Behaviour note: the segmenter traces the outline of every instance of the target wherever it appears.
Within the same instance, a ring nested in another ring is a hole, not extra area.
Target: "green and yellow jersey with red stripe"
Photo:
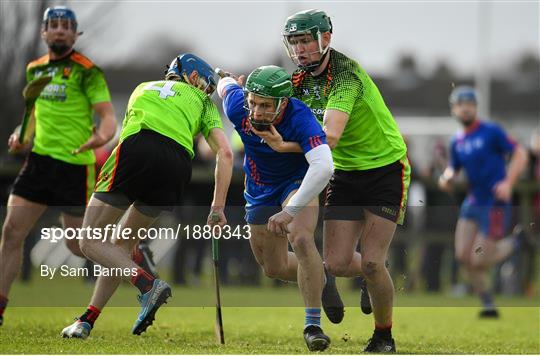
[[[95,163],[95,157],[92,149],[73,156],[71,152],[87,141],[92,134],[93,120],[93,105],[102,102],[110,102],[110,94],[102,71],[88,58],[73,50],[71,54],[60,60],[52,60],[46,55],[28,64],[26,71],[26,77],[28,82],[43,76],[51,76],[52,80],[43,90],[35,104],[36,125],[33,152],[73,164],[87,165]]]
[[[317,76],[313,76],[306,71],[298,70],[293,74],[293,96],[301,100],[309,106],[318,120],[322,124],[326,110],[333,109],[349,114],[349,118],[338,144],[332,151],[335,168],[348,171],[364,170],[382,167],[402,159],[406,154],[406,146],[393,117],[374,82],[360,65],[340,52],[330,48],[329,62],[324,72]]]

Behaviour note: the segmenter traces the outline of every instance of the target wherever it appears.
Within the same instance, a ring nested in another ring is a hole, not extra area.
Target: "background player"
[[[173,60],[165,76],[165,80],[141,83],[132,93],[127,108],[119,143],[101,170],[96,187],[85,216],[83,227],[100,228],[117,223],[122,218],[124,228],[129,228],[135,232],[150,226],[162,210],[170,210],[180,203],[185,188],[191,177],[191,161],[193,157],[193,139],[200,131],[216,155],[215,186],[210,215],[220,216],[218,222],[208,218],[208,223],[224,225],[227,221],[223,212],[232,173],[232,152],[222,128],[219,112],[209,97],[215,89],[213,70],[203,59],[191,54],[183,54]],[[107,241],[93,240],[89,236],[80,241],[82,251],[88,258],[105,267],[112,268],[135,269],[137,273],[121,276],[140,290],[141,311],[132,331],[138,335],[151,325],[156,311],[171,294],[169,285],[146,272],[130,259],[130,253],[138,239]],[[97,317],[120,283],[122,278],[114,277],[99,277],[89,306],[86,312],[61,332],[64,337],[87,338]]]
[[[526,166],[527,156],[525,149],[515,142],[496,123],[480,121],[477,116],[477,95],[472,87],[458,86],[452,92],[449,99],[452,113],[463,127],[463,131],[453,138],[450,147],[451,156],[449,165],[439,179],[439,187],[448,192],[451,188],[451,182],[462,167],[465,171],[469,182],[469,192],[462,205],[455,233],[455,248],[456,258],[466,269],[474,289],[481,299],[483,307],[479,317],[498,317],[488,285],[488,272],[491,267],[507,258],[519,245],[519,238],[503,238],[507,232],[511,216],[511,208],[512,188]],[[505,156],[511,154],[508,172],[505,171]]]
[[[95,158],[92,149],[103,145],[113,138],[116,130],[116,122],[108,88],[101,70],[89,59],[72,48],[78,38],[76,14],[68,8],[58,6],[46,9],[40,34],[48,47],[48,54],[28,64],[26,74],[27,82],[43,76],[52,76],[52,81],[43,91],[36,103],[32,115],[35,120],[35,136],[32,149],[15,182],[8,201],[7,215],[3,225],[0,247],[0,326],[3,321],[3,313],[7,305],[9,289],[20,269],[24,242],[29,232],[48,206],[57,206],[61,211],[62,227],[77,228],[81,226],[85,207],[95,182],[94,166]],[[12,152],[18,152],[25,147],[19,143],[19,128],[10,136],[8,144]],[[66,240],[66,244],[75,255],[82,256],[76,240]],[[100,121],[99,129],[93,129],[93,111],[98,114]]]
[[[246,200],[246,221],[250,225],[252,234],[250,244],[255,257],[268,277],[291,281],[297,281],[304,300],[305,312],[304,339],[310,351],[327,349],[330,339],[324,334],[320,326],[321,296],[324,282],[322,261],[314,242],[314,236],[318,215],[318,195],[325,187],[333,171],[331,154],[323,132],[306,105],[298,100],[290,98],[292,87],[289,74],[282,68],[275,66],[264,66],[256,69],[248,76],[245,91],[232,77],[221,79],[218,84],[218,95],[223,98],[224,111],[243,141],[245,150],[244,169],[246,175],[244,196]],[[276,153],[262,138],[267,130],[278,131],[285,139],[299,144],[303,153]],[[295,252],[288,252],[288,240]]]

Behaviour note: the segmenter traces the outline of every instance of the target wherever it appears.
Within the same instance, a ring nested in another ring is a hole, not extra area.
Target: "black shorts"
[[[326,191],[326,199],[324,215],[324,220],[362,220],[364,216],[363,209],[367,209],[374,214],[400,224],[403,223],[406,208],[407,194],[410,181],[410,166],[406,157],[400,160],[383,167],[359,171],[351,171],[335,170]]]
[[[180,204],[185,188],[191,178],[191,157],[184,147],[175,141],[154,131],[142,129],[139,133],[129,136],[115,148],[111,155],[102,168],[98,178],[95,191],[96,197],[112,205],[118,205],[105,198],[108,194],[112,195],[120,193],[127,198],[126,203],[134,203],[139,207],[153,207],[150,211],[172,210],[175,206]]]
[[[21,170],[14,183],[11,193],[26,199],[30,201],[57,208],[61,211],[70,215],[77,216],[83,216],[87,202],[94,186],[95,178],[95,171],[94,164],[86,165],[78,165],[72,164],[46,156],[30,152]]]

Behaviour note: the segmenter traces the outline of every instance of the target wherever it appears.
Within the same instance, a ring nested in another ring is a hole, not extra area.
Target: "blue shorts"
[[[493,201],[481,204],[474,201],[474,199],[467,197],[462,204],[460,214],[460,218],[471,220],[477,223],[479,230],[486,238],[499,239],[506,235],[511,222],[511,218],[512,208],[509,202]]]
[[[245,211],[246,210],[245,220],[248,224],[259,225],[267,224],[269,218],[273,215],[281,211],[282,207],[281,205],[292,191],[298,189],[302,182],[302,178],[294,178],[277,185],[261,185],[254,183],[251,179],[246,179],[245,186],[244,197],[246,201]]]

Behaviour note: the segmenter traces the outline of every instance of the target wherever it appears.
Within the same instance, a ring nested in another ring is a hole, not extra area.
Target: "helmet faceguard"
[[[302,11],[291,16],[287,20],[283,33],[283,41],[287,52],[292,61],[302,70],[313,71],[317,69],[323,61],[329,49],[329,44],[323,47],[322,34],[326,32],[332,33],[332,24],[330,19],[325,12],[318,10],[308,10]],[[302,53],[298,50],[303,46],[307,46],[311,41],[317,41],[318,46],[317,51]],[[302,57],[306,57],[309,61],[314,54],[318,54],[319,59],[302,63]]]
[[[248,76],[244,92],[244,107],[248,113],[248,119],[251,125],[259,131],[268,130],[282,112],[282,105],[285,99],[291,96],[292,90],[292,83],[289,75],[284,69],[277,66],[264,66],[256,69]],[[255,113],[262,113],[263,120],[255,119]],[[273,108],[269,109],[269,102],[273,104]],[[272,101],[266,100],[270,98]],[[263,111],[256,110],[258,108]]]
[[[165,79],[168,80],[172,80],[183,81],[199,89],[211,97],[216,88],[216,83],[214,77],[214,71],[210,65],[200,58],[192,54],[187,53],[179,56],[173,59],[166,72]],[[196,70],[198,77],[196,83],[192,83],[189,77]]]
[[[76,17],[74,11],[66,7],[62,6],[56,6],[47,8],[44,13],[42,23],[44,30],[48,30],[50,27],[55,28],[59,23],[61,19],[68,20],[69,29],[76,33],[77,29],[77,22]]]
[[[324,60],[326,54],[330,46],[323,47],[322,38],[320,31],[314,38],[310,30],[305,32],[293,35],[284,35],[284,39],[283,41],[288,55],[296,66],[303,70],[310,71],[316,70]],[[318,47],[316,51],[301,53],[297,50],[301,46],[307,46],[310,41],[317,41]],[[302,64],[301,61],[301,57],[305,57],[309,60],[315,53],[320,55],[318,59]]]
[[[244,89],[244,108],[248,113],[248,120],[250,123],[256,130],[261,131],[270,130],[270,126],[274,123],[281,113],[281,105],[285,99],[285,97],[276,98],[274,97],[268,97],[264,96],[249,92],[248,90]],[[257,120],[255,117],[255,111],[254,107],[256,106],[250,98],[249,95],[251,93],[254,97],[263,98],[273,98],[274,111],[263,110],[262,113],[263,118],[270,117],[272,118],[269,120]]]

